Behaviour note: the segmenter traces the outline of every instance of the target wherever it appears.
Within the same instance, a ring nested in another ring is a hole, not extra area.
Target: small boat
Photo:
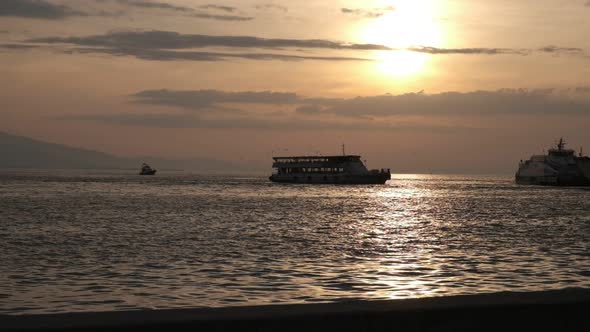
[[[147,163],[143,163],[141,168],[140,171],[139,175],[155,175],[155,174],[157,170],[150,167]]]
[[[361,157],[357,155],[343,155],[339,156],[301,156],[273,157],[274,162],[272,166],[275,172],[268,179],[273,182],[292,183],[321,184],[382,184],[391,179],[390,169],[368,170],[361,160]]]

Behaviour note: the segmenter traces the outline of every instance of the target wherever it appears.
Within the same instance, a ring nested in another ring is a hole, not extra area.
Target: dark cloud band
[[[553,46],[547,46],[537,49],[485,48],[441,48],[425,46],[418,46],[401,49],[394,49],[384,45],[347,43],[321,39],[294,39],[264,38],[252,36],[222,36],[191,34],[181,34],[176,32],[152,30],[153,31],[126,31],[112,32],[107,34],[78,37],[54,37],[34,39],[26,42],[54,44],[59,43],[92,47],[106,47],[114,49],[121,49],[130,48],[147,50],[166,49],[183,49],[213,47],[251,48],[267,48],[271,49],[290,48],[371,51],[395,51],[404,50],[421,53],[426,53],[436,55],[450,55],[454,54],[471,55],[502,55],[506,54],[521,55],[526,55],[536,52],[559,54],[584,55],[584,50],[577,48],[572,48]],[[240,17],[226,16],[228,20],[239,19],[245,19]]]
[[[509,54],[526,55],[530,53],[530,50],[522,49],[493,48],[441,48],[421,46],[419,47],[409,47],[407,50],[414,52],[432,54],[436,55],[441,54],[466,54],[464,55],[473,54],[495,55],[502,54]]]
[[[53,20],[64,19],[73,16],[88,16],[88,14],[80,11],[77,11],[64,5],[58,5],[42,0],[0,0],[0,16],[17,17],[39,19],[49,19]]]
[[[302,61],[306,60],[325,61],[375,61],[371,59],[356,57],[320,56],[291,55],[287,54],[267,53],[233,53],[211,52],[177,51],[158,49],[152,49],[128,48],[120,47],[122,48],[73,48],[65,50],[66,53],[99,54],[107,54],[115,56],[132,56],[142,60],[165,61],[208,61],[212,62],[217,61],[225,61],[229,59],[263,60],[269,61],[273,60],[282,61]]]
[[[234,15],[222,15],[208,12],[205,10],[224,11],[222,12],[232,13],[238,10],[237,8],[229,6],[210,4],[198,6],[202,10],[199,10],[189,7],[174,5],[164,2],[157,2],[141,0],[94,0],[98,2],[104,2],[111,1],[129,7],[133,7],[143,9],[166,10],[180,12],[190,17],[202,19],[206,19],[226,21],[249,21],[254,19],[253,17]]]
[[[451,92],[428,94],[422,92],[397,95],[387,95],[364,97],[349,99],[319,98],[307,98],[292,93],[266,92],[226,92],[214,90],[181,91],[169,90],[149,90],[140,92],[132,96],[138,102],[146,104],[174,106],[196,109],[227,103],[286,104],[297,105],[296,113],[312,115],[324,115],[329,114],[347,117],[358,117],[425,116],[447,116],[517,115],[528,114],[547,115],[590,114],[590,89],[585,86],[566,91],[549,89],[528,90],[524,89],[504,89],[495,91]]]
[[[264,38],[249,36],[222,36],[187,34],[182,34],[175,32],[154,30],[141,32],[113,32],[103,35],[97,35],[82,37],[55,37],[35,39],[30,42],[45,43],[62,43],[82,46],[107,47],[119,48],[124,47],[130,47],[146,49],[177,49],[211,47],[259,48],[311,48],[345,50],[391,50],[391,48],[382,45],[368,44],[357,44],[345,43],[323,40]]]
[[[213,90],[145,90],[129,96],[137,103],[158,106],[167,106],[171,108],[167,110],[160,109],[160,113],[136,113],[66,116],[61,119],[105,122],[124,125],[163,128],[251,129],[276,130],[343,130],[426,131],[432,133],[454,134],[460,132],[479,132],[486,129],[465,125],[463,120],[472,118],[487,119],[491,116],[516,117],[524,115],[547,116],[590,116],[590,87],[580,87],[567,90],[546,89],[542,90],[504,89],[496,91],[448,92],[435,94],[417,93],[360,97],[349,99],[317,98],[306,98],[290,92],[257,91],[232,92]],[[270,114],[256,109],[256,105],[284,105],[291,109]],[[425,116],[435,120],[430,123],[411,121]],[[244,109],[229,109],[224,106],[228,103],[240,105]]]
[[[426,46],[420,46],[404,48],[391,48],[384,45],[347,43],[321,39],[296,39],[264,38],[252,36],[222,36],[191,34],[181,34],[176,32],[152,30],[153,31],[120,31],[99,35],[76,37],[52,37],[32,39],[23,42],[31,44],[65,44],[69,46],[66,52],[75,53],[100,53],[118,56],[131,56],[147,60],[171,61],[176,60],[209,61],[222,61],[232,58],[237,58],[255,60],[269,60],[292,61],[310,60],[327,61],[376,61],[369,57],[349,56],[303,55],[299,52],[290,54],[259,52],[259,49],[265,49],[299,51],[306,49],[320,49],[334,51],[407,51],[437,55],[516,55],[525,56],[534,53],[547,53],[557,55],[577,56],[583,58],[588,58],[583,49],[570,47],[547,46],[535,49],[487,48],[441,48]],[[201,48],[214,48],[216,47],[257,50],[249,53],[202,51],[195,51],[190,49]],[[228,16],[230,20],[235,18]]]
[[[189,16],[193,17],[205,19],[209,19],[225,21],[249,21],[255,19],[252,17],[247,16],[229,15],[221,15],[197,12],[197,13],[192,14]]]
[[[161,2],[155,2],[140,0],[112,0],[118,3],[129,6],[150,9],[158,9],[171,10],[183,12],[192,12],[193,10],[192,8],[181,6],[172,5],[167,3]]]

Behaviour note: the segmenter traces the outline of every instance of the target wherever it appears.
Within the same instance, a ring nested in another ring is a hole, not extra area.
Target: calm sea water
[[[193,307],[215,307],[278,303],[322,302],[349,299],[391,299],[507,291],[528,291],[574,287],[590,287],[590,190],[571,188],[546,188],[514,185],[510,177],[411,175],[397,175],[384,186],[287,185],[270,183],[265,177],[234,177],[164,174],[153,177],[108,173],[0,172],[0,313],[13,314]]]

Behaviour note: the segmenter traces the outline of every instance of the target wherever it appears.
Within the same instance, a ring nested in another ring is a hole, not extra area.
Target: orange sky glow
[[[120,155],[178,158],[202,157],[270,166],[270,156],[281,150],[295,154],[338,153],[345,142],[348,152],[360,154],[374,167],[390,167],[393,172],[456,172],[513,173],[519,160],[538,153],[562,136],[576,149],[585,144],[590,151],[590,44],[590,4],[585,0],[560,1],[556,0],[439,0],[312,1],[247,0],[218,2],[190,0],[39,0],[3,0],[0,4],[0,131]]]

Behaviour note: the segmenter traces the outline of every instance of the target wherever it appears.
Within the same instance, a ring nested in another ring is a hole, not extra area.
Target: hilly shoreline
[[[203,158],[196,158],[177,160],[148,156],[136,157],[124,157],[93,150],[73,147],[0,132],[0,156],[0,169],[59,169],[136,170],[144,161],[159,170],[170,171],[187,171],[217,173],[244,173],[261,172],[260,167],[252,165],[234,163],[220,160]]]

